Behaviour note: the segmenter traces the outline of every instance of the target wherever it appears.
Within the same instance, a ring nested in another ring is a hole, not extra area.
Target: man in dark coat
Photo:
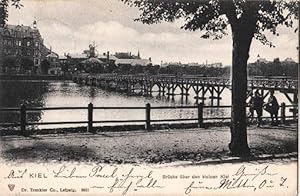
[[[263,107],[264,101],[263,103],[263,98],[258,91],[257,89],[255,92],[254,98],[253,96],[250,101],[250,102],[252,109],[256,111],[258,121],[257,126],[258,128],[261,125],[262,121],[262,115]]]
[[[270,114],[271,115],[272,125],[278,125],[278,115],[279,105],[277,100],[275,96],[274,97],[274,92],[272,89],[270,92],[270,96],[267,103],[266,104],[266,108],[268,108],[267,110]],[[275,120],[274,118],[275,116]]]

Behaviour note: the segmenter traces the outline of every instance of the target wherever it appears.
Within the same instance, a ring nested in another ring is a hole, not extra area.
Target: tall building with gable
[[[41,73],[41,63],[51,51],[45,47],[43,39],[37,27],[36,21],[35,20],[31,26],[17,25],[12,25],[8,24],[0,28],[0,72],[11,72],[20,73],[24,72],[24,69],[32,73]],[[27,68],[23,68],[28,64]]]

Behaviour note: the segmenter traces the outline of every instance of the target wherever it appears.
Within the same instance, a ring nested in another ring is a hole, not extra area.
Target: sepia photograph
[[[217,195],[298,195],[298,142],[299,26],[300,2],[296,0],[0,0],[0,195]]]

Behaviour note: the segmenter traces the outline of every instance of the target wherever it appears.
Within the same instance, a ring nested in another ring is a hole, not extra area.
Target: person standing
[[[266,102],[266,106],[270,109],[268,109],[271,116],[271,121],[272,119],[271,125],[273,125],[277,126],[278,124],[278,115],[279,105],[277,100],[275,96],[274,95],[274,90],[270,90],[270,96],[267,103]]]
[[[249,106],[249,112],[247,116],[249,120],[248,122],[251,123],[253,122],[254,114],[254,107],[253,98],[253,94],[251,90],[249,95],[250,97],[250,99],[247,105]]]
[[[254,97],[251,99],[253,107],[253,110],[257,111],[256,112],[258,121],[257,126],[258,128],[262,123],[262,115],[263,107],[264,101],[263,103],[263,98],[258,91],[257,89],[255,92],[255,93]]]

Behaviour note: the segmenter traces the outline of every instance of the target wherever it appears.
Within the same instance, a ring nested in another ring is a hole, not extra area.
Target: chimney
[[[107,51],[107,60],[109,63],[109,51]]]
[[[37,29],[37,23],[35,19],[33,23],[33,28],[36,29]]]

